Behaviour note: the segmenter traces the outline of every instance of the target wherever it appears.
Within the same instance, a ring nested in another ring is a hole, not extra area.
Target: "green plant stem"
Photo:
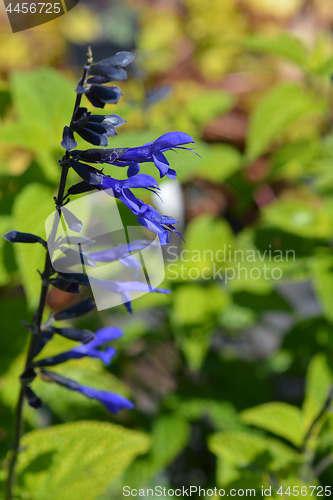
[[[32,362],[36,354],[36,350],[43,332],[41,329],[42,320],[49,286],[49,280],[52,270],[52,255],[51,257],[48,249],[46,253],[44,269],[42,275],[42,283],[39,304],[31,326],[30,342],[27,354],[24,372],[31,367]],[[26,383],[21,381],[21,386],[15,412],[14,427],[14,437],[11,455],[8,461],[8,472],[5,490],[5,500],[13,500],[13,493],[12,493],[14,481],[16,464],[20,448],[20,440],[22,432],[23,420],[24,387]],[[59,218],[55,217],[49,240],[51,243],[50,248],[55,240],[56,235],[61,214],[61,207],[63,204],[66,184],[69,166],[63,165],[61,175],[56,202]],[[87,58],[87,64],[85,65],[83,75],[79,83],[84,86],[88,73],[89,66],[92,62],[92,55],[89,47],[88,49]],[[82,94],[77,94],[72,117],[72,119],[81,102]],[[70,153],[66,151],[65,159],[70,159]]]

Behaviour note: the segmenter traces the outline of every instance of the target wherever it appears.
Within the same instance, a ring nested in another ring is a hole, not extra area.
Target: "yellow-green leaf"
[[[19,482],[26,498],[28,494],[35,500],[95,500],[114,480],[118,478],[138,454],[145,453],[149,445],[149,439],[147,435],[112,424],[92,421],[81,421],[54,426],[46,429],[36,430],[25,435],[22,440],[22,446],[26,448],[20,455],[18,466]]]

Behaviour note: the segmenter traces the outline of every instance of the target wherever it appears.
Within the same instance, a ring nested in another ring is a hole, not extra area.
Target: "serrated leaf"
[[[83,421],[58,425],[26,434],[22,439],[22,446],[26,448],[20,455],[18,466],[19,483],[26,495],[30,493],[35,500],[78,500],[95,500],[114,480],[118,478],[137,455],[146,452],[149,445],[149,439],[147,435],[112,424],[92,421]]]
[[[14,202],[13,213],[13,229],[24,232],[30,232],[38,235],[45,239],[45,220],[54,209],[53,192],[49,187],[41,184],[30,184],[21,191]],[[34,309],[38,304],[41,282],[37,269],[43,272],[43,264],[45,260],[45,249],[40,245],[15,244],[15,252],[29,308]]]
[[[253,161],[266,152],[274,140],[278,139],[280,135],[286,131],[287,127],[299,119],[323,112],[323,103],[318,101],[316,102],[311,94],[307,93],[304,89],[295,83],[284,82],[278,84],[267,92],[254,110],[250,118],[247,140],[247,156],[249,161]]]
[[[305,391],[305,399],[303,403],[304,421],[304,433],[308,430],[310,426],[323,409],[327,401],[330,389],[332,386],[332,374],[328,366],[326,358],[323,354],[317,354],[311,361],[307,373]]]
[[[286,439],[297,446],[301,446],[304,437],[303,430],[303,416],[302,411],[298,408],[289,404],[280,402],[273,402],[271,403],[266,403],[250,409],[244,410],[240,415],[241,421],[247,424],[262,428],[276,435]]]
[[[294,62],[303,68],[306,64],[307,54],[306,50],[301,40],[287,33],[280,33],[275,38],[265,36],[255,35],[247,38],[240,43],[248,49],[280,56]]]

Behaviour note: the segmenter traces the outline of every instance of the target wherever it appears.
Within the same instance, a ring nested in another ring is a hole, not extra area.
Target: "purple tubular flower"
[[[77,382],[50,371],[46,370],[41,370],[41,376],[45,381],[54,382],[66,388],[80,393],[91,399],[94,399],[100,402],[106,409],[112,413],[116,413],[121,410],[126,409],[133,409],[134,407],[133,403],[118,394],[100,390],[90,387],[78,384]]]
[[[114,248],[100,251],[89,254],[91,258],[98,262],[111,262],[127,258],[134,252],[137,252],[146,248],[155,243],[148,240],[135,240],[135,241],[127,243]]]
[[[137,219],[140,224],[159,236],[160,244],[163,245],[169,243],[169,236],[171,232],[175,233],[183,239],[179,232],[178,233],[173,225],[179,222],[171,217],[165,215],[161,215],[159,212],[149,205],[147,205],[142,202]]]
[[[108,347],[103,351],[97,349],[109,342],[117,339],[123,335],[122,331],[118,328],[105,327],[97,331],[94,339],[87,343],[79,346],[55,356],[49,357],[38,361],[33,364],[37,367],[53,366],[64,362],[71,359],[80,359],[84,357],[97,358],[101,359],[105,365],[109,365],[116,352],[115,348],[111,347]]]
[[[133,281],[122,282],[114,281],[108,281],[90,277],[91,284],[95,285],[107,291],[120,294],[122,298],[123,303],[129,312],[132,313],[130,292],[136,292],[134,291],[145,292],[153,292],[169,294],[171,292],[170,290],[157,288],[154,289],[149,285],[145,283]]]
[[[93,163],[107,163],[122,167],[128,166],[128,176],[131,177],[139,172],[141,163],[148,162],[153,162],[159,171],[161,179],[165,175],[171,179],[175,179],[177,175],[175,171],[169,167],[169,163],[163,153],[171,149],[187,149],[193,151],[188,148],[183,148],[182,145],[194,142],[193,138],[187,134],[182,132],[170,132],[163,135],[154,141],[139,147],[125,149],[123,153],[117,149],[92,149],[85,151],[75,151],[75,158]]]
[[[152,177],[146,174],[138,174],[125,180],[119,180],[103,175],[100,171],[95,168],[72,159],[68,160],[68,162],[86,183],[100,190],[107,190],[108,194],[117,198],[127,205],[136,216],[139,223],[154,233],[159,235],[161,246],[169,242],[169,233],[174,232],[180,236],[173,225],[179,222],[171,217],[161,214],[151,206],[146,204],[141,200],[135,197],[130,188],[143,188],[156,193],[159,188],[156,180]]]

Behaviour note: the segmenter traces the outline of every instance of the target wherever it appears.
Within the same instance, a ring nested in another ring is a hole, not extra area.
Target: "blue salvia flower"
[[[136,197],[129,188],[143,188],[150,191],[155,192],[159,190],[157,182],[154,178],[146,174],[138,174],[125,180],[118,180],[105,175],[100,170],[72,159],[67,161],[71,167],[84,179],[85,183],[77,185],[69,189],[69,194],[78,194],[93,188],[103,190],[110,190],[108,192],[128,206],[137,217],[137,219],[140,224],[159,236],[161,245],[166,245],[169,241],[169,234],[173,232],[179,235],[174,226],[178,221],[171,217],[161,214],[152,207]]]
[[[71,359],[80,359],[84,357],[97,358],[101,359],[105,365],[109,365],[112,359],[116,353],[116,349],[113,347],[107,347],[104,351],[97,349],[108,343],[121,337],[124,333],[118,328],[106,327],[99,330],[95,333],[95,338],[87,343],[83,344],[63,353],[40,360],[34,363],[35,367],[53,366],[62,363]]]
[[[106,409],[112,413],[116,413],[121,410],[126,409],[133,409],[134,407],[133,403],[122,396],[118,395],[118,394],[96,389],[88,386],[81,385],[75,381],[64,377],[56,373],[45,370],[41,370],[41,376],[45,381],[54,382],[66,388],[80,393],[91,399],[94,399],[100,402]]]
[[[163,153],[171,149],[186,149],[192,151],[191,149],[182,146],[194,142],[193,138],[187,134],[182,132],[170,132],[161,136],[153,142],[138,147],[123,149],[92,149],[84,151],[77,150],[72,152],[72,156],[79,160],[87,161],[91,163],[107,163],[121,167],[128,167],[128,177],[135,175],[140,171],[140,163],[153,162],[159,171],[161,178],[166,176],[171,179],[175,179],[177,175],[175,170],[170,169],[168,160]]]

